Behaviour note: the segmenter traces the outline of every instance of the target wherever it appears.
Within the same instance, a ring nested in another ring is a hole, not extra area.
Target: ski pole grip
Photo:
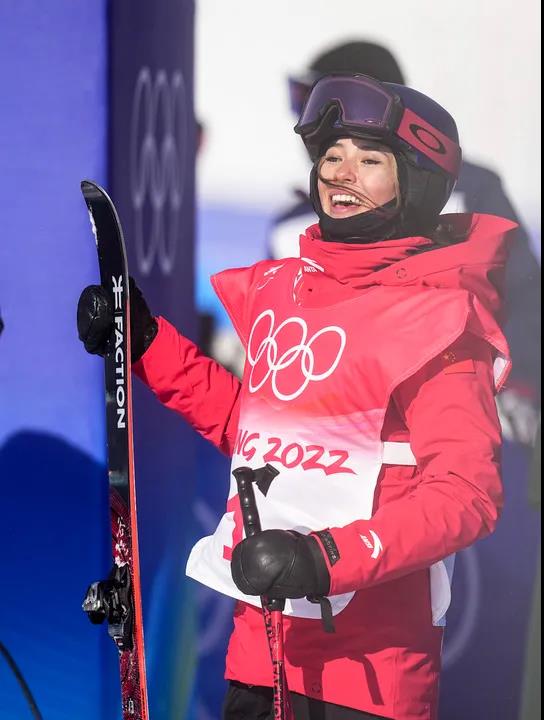
[[[246,537],[250,537],[262,531],[253,487],[253,483],[255,479],[255,473],[250,467],[241,467],[233,470],[233,474],[237,483],[238,492],[244,527]]]
[[[256,479],[256,472],[248,467],[241,467],[233,470],[233,474],[237,483],[240,504],[246,537],[251,537],[262,531],[258,512],[253,485]],[[269,610],[276,610],[283,611],[285,604],[285,599],[269,599],[263,596],[261,599],[264,607]],[[277,474],[272,467],[272,471]]]

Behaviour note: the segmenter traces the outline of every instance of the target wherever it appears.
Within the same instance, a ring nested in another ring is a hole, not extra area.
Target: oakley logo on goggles
[[[400,97],[381,84],[368,77],[359,75],[349,76],[339,76],[331,75],[318,80],[308,96],[299,121],[294,130],[301,135],[306,144],[310,146],[314,140],[319,144],[321,122],[331,106],[338,106],[339,116],[333,127],[345,128],[347,132],[352,131],[358,134],[364,133],[387,140],[396,136],[424,155],[451,176],[457,176],[461,160],[461,149],[456,143],[411,110],[405,107]]]

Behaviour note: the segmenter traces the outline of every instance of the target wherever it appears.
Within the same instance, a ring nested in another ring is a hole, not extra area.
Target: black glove
[[[264,595],[271,599],[284,598],[320,597],[328,594],[330,586],[330,577],[326,562],[317,540],[312,535],[303,535],[295,531],[273,529],[261,532],[240,542],[233,550],[231,565],[232,578],[239,590],[248,595]]]
[[[79,299],[77,311],[77,325],[79,338],[84,344],[85,349],[92,354],[104,355],[107,349],[107,342],[111,335],[113,327],[113,300],[102,286],[92,285],[84,289]],[[129,281],[131,328],[131,357],[132,363],[138,361],[150,345],[157,334],[158,328],[157,322],[151,314],[147,304],[139,288],[131,277]]]

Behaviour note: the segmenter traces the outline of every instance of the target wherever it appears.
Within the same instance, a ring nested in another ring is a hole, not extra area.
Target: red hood
[[[461,231],[469,232],[467,241],[414,255],[414,250],[429,244],[429,239],[421,237],[404,238],[363,245],[327,242],[322,240],[319,225],[312,225],[300,239],[301,257],[310,259],[324,270],[325,275],[354,290],[378,285],[389,286],[423,286],[452,289],[457,288],[466,290],[477,296],[484,306],[494,315],[499,311],[502,293],[504,270],[508,254],[508,234],[518,226],[514,222],[496,216],[479,214],[459,214],[441,216]]]

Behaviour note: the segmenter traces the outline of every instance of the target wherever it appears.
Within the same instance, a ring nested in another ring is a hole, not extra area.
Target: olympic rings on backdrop
[[[133,97],[130,143],[130,171],[131,197],[135,217],[134,230],[135,246],[139,272],[148,276],[157,261],[161,271],[166,275],[171,273],[175,262],[179,240],[181,211],[184,189],[188,122],[186,89],[181,70],[173,71],[170,81],[165,70],[159,70],[154,77],[148,67],[143,67],[138,75]],[[147,200],[149,210],[150,222],[144,222],[144,207]]]

